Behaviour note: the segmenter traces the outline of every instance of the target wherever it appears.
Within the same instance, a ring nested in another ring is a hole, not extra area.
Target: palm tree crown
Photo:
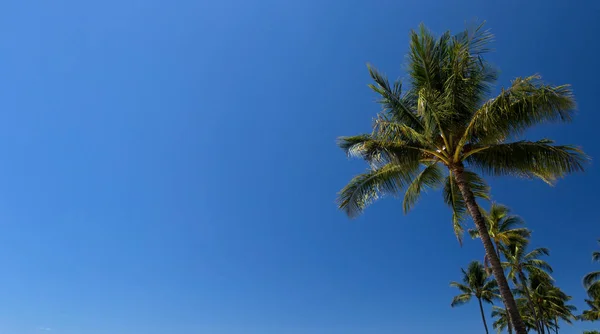
[[[525,223],[519,216],[511,215],[509,207],[499,204],[493,203],[488,213],[481,209],[487,225],[489,234],[495,245],[499,253],[500,251],[500,247],[506,247],[512,244],[527,244],[531,235],[531,231],[523,226]],[[475,229],[469,229],[469,234],[474,238],[479,237],[479,232]]]
[[[596,295],[596,294],[600,295],[600,271],[595,271],[590,273],[585,276],[583,281],[585,287],[590,295]],[[592,261],[596,262],[600,262],[600,251],[594,251],[592,254]],[[600,239],[598,242],[600,243]]]
[[[466,271],[462,268],[461,270],[463,274],[462,283],[456,282],[451,282],[449,286],[458,288],[462,293],[453,298],[451,305],[453,307],[467,303],[474,297],[478,300],[482,318],[486,332],[488,332],[487,324],[485,319],[485,315],[483,310],[482,301],[492,304],[494,299],[499,298],[499,294],[497,282],[489,276],[484,269],[482,264],[477,261],[473,261],[469,265]]]

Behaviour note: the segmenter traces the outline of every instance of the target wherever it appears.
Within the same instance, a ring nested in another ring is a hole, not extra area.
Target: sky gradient
[[[377,110],[365,64],[369,62],[392,78],[403,77],[409,30],[424,21],[435,33],[462,30],[465,20],[484,19],[496,35],[495,52],[488,58],[502,70],[498,86],[506,86],[515,77],[540,73],[548,83],[573,83],[580,113],[570,125],[536,127],[527,136],[581,145],[592,157],[600,157],[598,145],[597,65],[600,4],[596,1],[505,1],[496,4],[473,1],[202,1],[180,0],[32,1],[5,1],[0,12],[0,242],[0,334],[190,334],[313,334],[482,333],[476,302],[453,310],[449,303],[456,292],[447,286],[471,260],[484,258],[480,241],[467,239],[461,249],[453,235],[449,213],[438,192],[427,193],[408,216],[402,214],[400,201],[389,199],[378,202],[352,222],[334,204],[337,191],[366,166],[360,161],[349,162],[335,144],[336,137],[367,132]],[[534,231],[532,245],[549,247],[557,284],[574,298],[574,304],[583,310],[582,275],[600,268],[590,260],[600,234],[598,213],[600,170],[593,162],[585,174],[570,176],[552,188],[539,181],[489,179],[494,200],[512,207]],[[575,334],[595,326],[581,323],[561,329],[562,334]]]

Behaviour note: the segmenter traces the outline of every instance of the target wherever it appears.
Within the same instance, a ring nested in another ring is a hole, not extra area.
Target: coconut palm
[[[522,290],[524,295],[528,301],[529,307],[536,324],[538,333],[543,333],[543,327],[541,329],[540,316],[535,309],[533,301],[531,298],[531,293],[528,288],[527,278],[526,274],[544,274],[549,277],[548,273],[552,273],[552,268],[548,263],[539,258],[543,255],[549,255],[549,250],[546,248],[537,248],[528,253],[526,251],[526,245],[520,244],[513,244],[502,249],[507,262],[502,263],[503,267],[508,268],[508,278],[512,280]]]
[[[508,315],[505,309],[497,306],[493,306],[491,314],[492,318],[496,319],[493,323],[492,325],[494,329],[496,329],[498,333],[500,333],[505,329],[507,329],[509,334],[512,334],[512,328],[510,325],[510,323]]]
[[[499,258],[501,258],[501,247],[506,247],[511,244],[526,244],[531,234],[530,230],[522,226],[524,225],[524,221],[519,217],[514,215],[510,215],[510,209],[504,205],[492,203],[489,213],[482,209],[481,210],[486,222],[488,232],[497,252]],[[477,229],[469,229],[469,234],[474,238],[478,238],[479,236]]]
[[[527,290],[518,291],[517,294],[521,295],[525,295],[525,291],[529,291],[530,296],[527,300],[532,302],[536,312],[533,317],[537,319],[538,332],[543,333],[550,333],[552,329],[558,334],[559,328],[559,319],[569,324],[576,318],[573,313],[576,309],[573,305],[567,304],[572,298],[565,293],[559,288],[555,286],[550,276],[541,271],[534,271],[529,276],[527,282]]]
[[[451,305],[453,307],[465,304],[475,297],[478,301],[482,319],[486,333],[489,333],[482,302],[484,302],[492,304],[494,299],[499,297],[497,284],[495,280],[489,276],[484,269],[482,264],[477,261],[472,261],[469,265],[466,271],[462,268],[461,270],[463,274],[462,283],[455,282],[451,282],[449,286],[458,288],[462,293],[453,298]]]
[[[339,139],[339,145],[350,156],[359,157],[367,161],[371,167],[366,172],[355,177],[339,192],[338,205],[351,217],[357,216],[373,201],[385,195],[398,195],[405,189],[403,208],[405,212],[412,208],[424,190],[443,186],[444,199],[453,211],[453,226],[458,237],[462,235],[464,220],[469,214],[473,219],[517,334],[526,333],[501,265],[477,202],[477,198],[486,198],[488,187],[477,172],[495,176],[507,175],[529,178],[537,177],[549,183],[569,173],[582,170],[587,158],[583,152],[574,146],[555,145],[551,140],[545,139],[535,141],[523,140],[508,142],[534,125],[553,121],[570,121],[575,104],[569,85],[554,86],[543,84],[538,76],[515,79],[508,88],[492,99],[486,100],[498,73],[483,58],[492,35],[480,25],[454,36],[447,32],[436,39],[423,25],[417,32],[412,31],[408,61],[409,88],[404,90],[400,81],[390,84],[388,80],[373,68],[368,67],[375,84],[369,86],[381,96],[380,102],[383,109],[375,121],[371,133]]]
[[[589,308],[589,310],[585,310],[579,318],[582,320],[587,321],[595,321],[600,320],[600,297],[596,296],[595,296],[591,298],[593,299],[586,299],[585,301]]]
[[[600,291],[600,271],[595,271],[586,275],[583,280],[584,285],[588,292],[588,294],[593,295]],[[592,261],[596,262],[600,262],[600,251],[594,251],[592,254]],[[597,241],[600,243],[600,240]]]

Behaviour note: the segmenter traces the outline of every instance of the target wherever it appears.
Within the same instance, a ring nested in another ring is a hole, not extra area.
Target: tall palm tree
[[[497,252],[498,257],[501,258],[501,252],[500,248],[503,246],[506,247],[511,244],[526,244],[531,234],[530,230],[522,226],[526,223],[519,217],[514,215],[510,215],[510,209],[504,205],[492,203],[489,213],[482,209],[481,209],[483,217],[485,218],[488,232]],[[479,238],[479,232],[475,229],[469,229],[469,234],[474,238]]]
[[[526,330],[518,310],[477,202],[477,198],[486,198],[488,187],[476,171],[493,176],[509,175],[529,178],[536,177],[549,183],[570,173],[582,170],[587,158],[577,147],[556,145],[548,139],[534,141],[524,140],[508,142],[535,124],[555,121],[570,121],[575,104],[569,85],[554,86],[543,84],[537,76],[515,79],[510,86],[494,98],[486,100],[498,73],[483,58],[493,36],[480,25],[454,36],[447,32],[436,38],[422,25],[418,32],[412,31],[408,61],[409,89],[404,90],[400,81],[390,84],[386,78],[370,66],[369,70],[375,84],[369,86],[381,96],[382,111],[373,124],[373,131],[367,134],[340,138],[339,145],[348,155],[362,158],[370,164],[368,171],[353,178],[340,192],[338,198],[339,207],[352,217],[357,216],[373,201],[384,195],[399,195],[404,188],[404,212],[410,210],[424,190],[443,186],[444,199],[453,211],[453,226],[458,237],[462,235],[463,221],[468,214],[472,217],[480,236],[502,296],[517,334],[525,334]]]
[[[462,268],[461,270],[463,274],[462,283],[455,282],[451,282],[449,286],[458,288],[462,293],[453,298],[451,305],[453,307],[467,303],[474,297],[478,300],[480,311],[486,334],[489,333],[482,303],[482,301],[491,304],[495,298],[499,298],[497,282],[488,275],[484,269],[482,264],[477,261],[472,261],[469,265],[466,271]]]
[[[508,278],[521,288],[525,297],[527,298],[530,310],[536,325],[538,333],[544,333],[540,320],[540,316],[536,310],[528,287],[528,283],[526,274],[545,274],[549,277],[548,273],[552,273],[552,268],[548,263],[539,258],[543,255],[549,255],[549,250],[546,248],[537,248],[528,253],[526,251],[526,245],[520,244],[513,244],[502,249],[507,262],[502,263],[503,267],[508,268]]]
[[[586,275],[583,280],[586,289],[590,295],[597,294],[595,293],[600,292],[600,271],[595,271]],[[593,251],[592,254],[592,261],[596,262],[600,262],[600,251]],[[600,240],[597,241],[600,243]]]

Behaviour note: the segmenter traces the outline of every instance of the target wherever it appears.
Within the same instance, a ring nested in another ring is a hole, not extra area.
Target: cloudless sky
[[[600,4],[596,1],[323,1],[167,0],[43,1],[3,1],[0,18],[0,334],[163,334],[318,334],[483,333],[476,303],[453,309],[449,305],[455,291],[447,286],[471,260],[484,258],[480,241],[467,239],[461,249],[452,232],[449,212],[438,193],[428,193],[408,216],[401,215],[400,201],[389,199],[374,204],[358,219],[349,221],[334,203],[337,190],[366,167],[361,161],[349,161],[335,145],[335,137],[367,131],[377,110],[365,65],[369,61],[392,78],[406,76],[403,67],[409,31],[423,21],[435,32],[462,30],[465,22],[484,18],[498,39],[490,59],[502,70],[499,85],[508,85],[513,77],[541,73],[549,83],[573,83],[580,113],[571,125],[537,127],[528,133],[529,138],[551,137],[562,143],[581,144],[591,156],[600,157],[598,134],[598,42]],[[494,200],[511,206],[533,229],[533,246],[549,246],[557,284],[574,297],[574,304],[583,309],[582,275],[600,268],[590,260],[600,234],[599,202],[600,172],[596,163],[584,174],[570,176],[552,188],[534,180],[490,179]],[[560,330],[565,334],[578,333],[594,324],[580,324]]]

